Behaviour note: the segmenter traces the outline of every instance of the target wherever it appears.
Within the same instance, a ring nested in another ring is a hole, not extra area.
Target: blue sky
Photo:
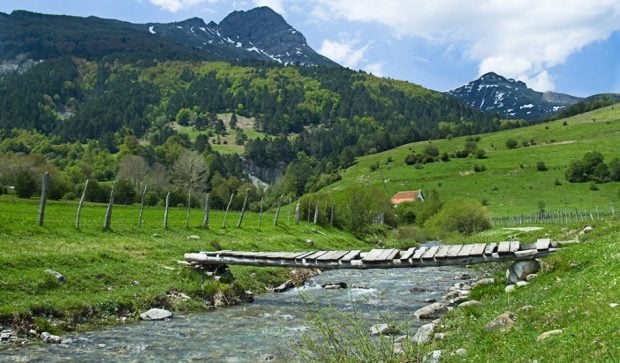
[[[111,18],[138,23],[179,21],[194,16],[219,22],[232,10],[246,10],[265,5],[277,11],[295,28],[305,35],[311,47],[341,64],[354,69],[363,69],[376,75],[410,81],[432,89],[443,91],[458,87],[489,71],[525,81],[532,88],[543,91],[550,90],[582,96],[605,92],[620,92],[620,1],[615,0],[308,0],[97,0],[1,0],[0,11],[9,13],[17,8],[45,13]]]

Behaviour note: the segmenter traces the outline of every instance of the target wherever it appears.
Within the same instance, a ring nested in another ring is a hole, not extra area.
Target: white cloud
[[[465,55],[478,63],[480,73],[495,71],[505,76],[532,82],[532,86],[545,90],[553,88],[553,81],[548,71],[552,67],[562,63],[571,55],[590,43],[607,39],[612,32],[620,29],[620,0],[483,0],[318,0],[311,14],[325,19],[377,23],[390,27],[396,37],[411,36],[442,44],[448,47],[456,44],[465,46]]]
[[[282,15],[286,14],[286,13],[282,0],[254,0],[254,5],[258,7],[261,6],[267,6],[279,14]]]
[[[347,41],[347,40],[340,41],[325,39],[322,43],[319,53],[347,67],[355,69],[358,68],[370,44],[369,43],[362,46],[358,46],[359,42],[355,39]]]
[[[174,13],[180,10],[197,5],[203,2],[205,0],[150,0],[151,3],[161,8],[162,9],[167,10]]]
[[[378,77],[383,77],[384,73],[383,69],[384,63],[380,61],[381,62],[370,63],[363,66],[363,69],[367,72],[372,74]]]

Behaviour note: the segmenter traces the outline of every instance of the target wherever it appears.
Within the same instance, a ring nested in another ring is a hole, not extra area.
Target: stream
[[[471,269],[448,267],[410,268],[382,270],[345,270],[329,271],[308,280],[303,287],[280,293],[273,293],[257,296],[254,303],[219,309],[199,314],[175,315],[173,319],[166,321],[139,322],[83,333],[63,335],[63,344],[57,345],[44,344],[0,350],[0,361],[30,362],[34,361],[57,362],[128,362],[137,361],[159,362],[182,361],[249,362],[268,360],[275,362],[287,362],[297,360],[303,334],[313,334],[313,325],[306,314],[321,308],[333,307],[336,311],[356,313],[363,328],[367,329],[373,324],[390,322],[408,323],[411,335],[421,323],[412,315],[414,311],[426,304],[425,299],[440,299],[452,285],[459,281],[459,275],[473,274]],[[330,290],[321,288],[321,284],[343,282],[350,288]]]

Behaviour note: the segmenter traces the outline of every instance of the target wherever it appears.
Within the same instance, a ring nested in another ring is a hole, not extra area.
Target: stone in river
[[[171,312],[164,309],[154,308],[153,308],[139,315],[142,320],[163,320],[167,319],[172,318],[173,314]]]

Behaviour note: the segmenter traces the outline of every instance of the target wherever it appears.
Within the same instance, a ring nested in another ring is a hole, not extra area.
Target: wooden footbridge
[[[426,247],[410,248],[406,250],[390,249],[374,249],[368,252],[363,252],[359,250],[349,251],[274,252],[262,252],[224,251],[189,253],[185,254],[185,260],[194,265],[240,265],[309,268],[316,268],[324,270],[333,269],[372,269],[405,268],[471,264],[506,261],[528,260],[547,255],[557,250],[555,244],[549,239],[539,239],[536,243],[528,244],[521,244],[517,241],[482,244],[444,245]]]

